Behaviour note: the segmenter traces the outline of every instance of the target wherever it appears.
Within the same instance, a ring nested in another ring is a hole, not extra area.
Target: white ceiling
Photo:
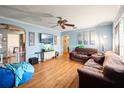
[[[17,6],[10,5],[12,6],[0,6],[0,16],[2,16],[10,18],[15,19],[26,22],[33,24],[39,25],[47,27],[51,27],[54,26],[58,19],[56,17],[60,16],[65,19],[67,19],[69,23],[74,24],[76,25],[77,29],[84,28],[92,27],[100,24],[104,24],[113,22],[114,19],[117,14],[118,10],[119,10],[120,6],[116,5],[82,5],[63,5],[52,5],[54,6],[48,5],[26,5],[21,6],[15,5]],[[61,28],[60,27],[56,27],[53,29],[61,30]],[[64,30],[68,30],[73,28],[68,28]]]

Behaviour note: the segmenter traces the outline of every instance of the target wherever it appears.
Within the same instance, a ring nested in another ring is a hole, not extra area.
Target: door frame
[[[63,41],[64,37],[68,37],[68,46],[69,48],[69,43],[70,39],[69,35],[63,35],[62,38],[62,54],[64,54],[64,42]],[[69,50],[68,51],[69,53]]]

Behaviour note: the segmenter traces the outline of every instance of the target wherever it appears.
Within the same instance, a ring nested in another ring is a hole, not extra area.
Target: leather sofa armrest
[[[71,59],[75,51],[74,50],[69,53],[69,58]]]
[[[71,53],[75,52],[75,50],[73,50],[69,53]]]
[[[83,88],[94,88],[94,87],[96,88],[99,87],[97,88],[102,87],[100,88],[105,87],[113,87],[113,81],[110,80],[105,77],[104,77],[102,73],[95,72],[91,70],[80,68],[76,71],[78,71],[79,79],[79,87],[81,88],[85,87]]]

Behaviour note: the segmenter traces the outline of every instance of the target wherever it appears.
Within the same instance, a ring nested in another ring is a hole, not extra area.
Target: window
[[[120,30],[119,28],[120,32],[119,30],[119,35],[120,39],[119,37],[120,50],[119,53],[120,51],[120,56],[124,56],[124,20],[123,18],[120,22],[120,28],[119,26]]]
[[[119,37],[120,27],[120,23],[116,25],[114,32],[114,51],[116,54],[120,54],[120,44],[119,40],[120,36]]]
[[[78,44],[83,44],[87,47],[92,47],[97,48],[97,35],[95,31],[87,31],[83,32],[80,32],[78,35]]]
[[[119,55],[124,57],[124,18],[122,19],[121,20],[117,25],[116,25],[114,33],[114,52]]]

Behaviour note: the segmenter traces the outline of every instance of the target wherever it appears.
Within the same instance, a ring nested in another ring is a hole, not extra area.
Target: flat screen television
[[[39,41],[40,43],[49,44],[53,44],[53,35],[52,34],[40,33],[39,36]]]

